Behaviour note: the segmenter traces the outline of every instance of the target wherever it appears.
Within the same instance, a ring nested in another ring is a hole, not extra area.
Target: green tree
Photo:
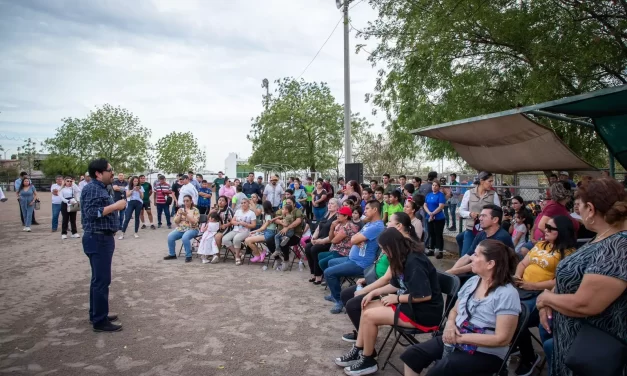
[[[126,109],[105,104],[101,108],[97,108],[84,118],[63,118],[61,127],[57,128],[55,137],[45,140],[45,146],[51,154],[42,162],[42,169],[46,175],[62,174],[72,175],[81,174],[85,172],[90,161],[95,158],[106,158],[116,171],[125,172],[132,172],[143,171],[147,168],[150,149],[149,141],[151,134],[150,130],[142,126],[139,119]]]
[[[156,158],[156,162],[155,166],[159,169],[167,173],[184,173],[191,169],[192,170],[201,169],[205,164],[206,155],[199,147],[197,140],[191,132],[179,132],[173,131],[158,140],[155,148]]]
[[[381,41],[368,58],[375,65],[381,65],[374,95],[366,97],[386,112],[388,128],[394,143],[404,154],[411,152],[412,138],[407,131],[435,124],[565,97],[603,88],[627,83],[627,4],[625,0],[610,1],[550,0],[504,0],[496,1],[474,0],[368,0],[379,13],[379,18],[358,34],[367,39],[375,37]],[[567,124],[541,120],[548,125],[578,154],[593,164],[602,164],[606,155],[603,144],[592,130]],[[456,154],[449,143],[421,138],[427,156],[434,159],[444,157],[455,158]]]
[[[275,164],[288,165],[293,169],[308,169],[312,172],[337,169],[339,155],[341,156],[343,145],[343,107],[337,103],[326,83],[311,83],[291,78],[276,80],[275,94],[263,96],[267,103],[267,107],[261,114],[252,120],[251,133],[246,137],[253,143],[253,152],[248,162],[252,164]],[[370,126],[357,114],[352,117],[353,127],[358,128]]]
[[[20,159],[20,167],[24,169],[31,175],[33,169],[39,169],[39,165],[36,159],[40,151],[37,148],[37,143],[29,137],[28,139],[24,140],[24,144],[17,149],[19,153]]]

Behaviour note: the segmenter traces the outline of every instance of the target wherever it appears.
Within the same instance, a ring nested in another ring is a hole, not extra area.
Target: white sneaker
[[[215,264],[217,264],[219,261],[219,257],[218,255],[214,255],[211,260],[210,263]]]
[[[67,240],[67,235],[63,234],[62,236],[61,234],[61,239],[65,240],[66,238]]]
[[[76,234],[74,234],[70,237],[75,238],[80,238],[80,236],[77,232]]]
[[[122,233],[118,238],[118,240],[123,240],[124,238],[124,233]]]
[[[202,264],[206,264],[211,262],[210,261],[206,259],[203,259],[202,262]]]
[[[31,232],[31,228],[30,227],[26,227],[25,231],[30,232]]]
[[[139,238],[139,236],[136,232],[134,235],[134,238]]]
[[[26,226],[25,228],[24,226],[23,231],[28,231]]]

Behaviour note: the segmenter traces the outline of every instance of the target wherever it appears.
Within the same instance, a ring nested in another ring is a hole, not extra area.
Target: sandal
[[[313,283],[316,281],[316,278],[314,277],[310,279],[307,281]]]

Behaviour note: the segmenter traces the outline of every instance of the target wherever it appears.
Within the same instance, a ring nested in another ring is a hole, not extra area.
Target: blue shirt
[[[378,221],[366,223],[359,232],[367,238],[366,242],[361,247],[357,245],[352,245],[349,255],[349,259],[354,262],[359,266],[364,269],[373,264],[377,256],[378,248],[377,238],[385,228],[384,224],[382,220],[378,220]]]
[[[208,198],[203,197],[199,195],[198,198],[198,207],[210,207],[211,202],[211,198]],[[212,192],[210,188],[201,188],[197,191],[200,193],[205,193],[210,195],[210,197],[211,197]]]
[[[196,179],[191,179],[190,182],[196,189],[198,191],[200,190],[202,186],[201,185]]]
[[[101,231],[108,231],[115,232],[119,230],[119,226],[118,211],[113,211],[107,215],[103,215],[104,207],[111,205],[115,202],[102,182],[97,180],[93,180],[85,186],[81,192],[81,219],[84,232]]]
[[[242,191],[249,199],[253,193],[256,193],[261,199],[262,193],[261,188],[259,184],[255,182],[251,183],[250,184],[247,180],[243,185],[242,187]]]
[[[296,202],[296,206],[295,204],[296,209],[301,209],[304,207],[298,202]],[[279,205],[278,208],[281,209],[282,209],[284,204],[286,201],[287,200],[283,200]]]
[[[425,198],[425,202],[430,212],[432,212],[436,210],[440,204],[446,204],[446,199],[445,195],[441,192],[436,193],[430,192]],[[444,209],[436,214],[435,215],[434,220],[445,220]],[[431,217],[427,213],[427,218]]]
[[[476,248],[480,242],[484,240],[489,239],[497,240],[502,242],[509,247],[514,248],[514,245],[512,241],[512,237],[509,233],[502,228],[498,228],[500,229],[491,237],[487,237],[486,232],[484,231],[479,232],[475,237],[471,245],[467,254],[470,256],[474,254]]]

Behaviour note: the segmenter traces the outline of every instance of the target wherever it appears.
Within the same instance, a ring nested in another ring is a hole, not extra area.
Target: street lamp
[[[344,18],[343,23],[344,21],[344,124],[345,158],[345,163],[352,163],[351,131],[351,117],[350,94],[350,74],[349,51],[349,18],[348,13],[350,0],[335,0],[337,8],[339,9],[343,8]]]
[[[7,150],[2,149],[3,152],[4,150],[4,157],[5,161],[6,159],[7,152],[11,150],[12,149],[5,149]]]

